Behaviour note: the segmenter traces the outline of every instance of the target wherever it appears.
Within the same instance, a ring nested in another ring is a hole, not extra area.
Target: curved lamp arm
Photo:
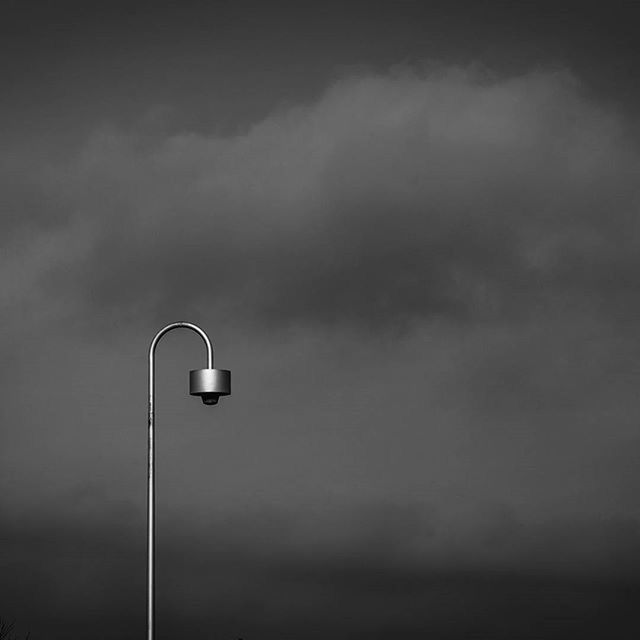
[[[205,343],[207,351],[207,368],[213,368],[213,351],[211,342],[205,331],[196,325],[186,322],[176,322],[168,325],[163,328],[156,334],[151,343],[149,350],[149,361],[150,365],[149,372],[152,377],[153,373],[153,364],[155,351],[157,344],[162,336],[174,329],[179,328],[187,328],[199,334]]]

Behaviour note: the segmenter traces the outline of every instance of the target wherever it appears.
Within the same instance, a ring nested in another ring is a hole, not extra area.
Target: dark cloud
[[[210,521],[163,521],[158,542],[158,622],[163,634],[275,638],[289,635],[301,638],[388,638],[400,633],[411,638],[430,633],[444,638],[493,637],[594,638],[615,628],[631,633],[638,626],[633,613],[640,582],[640,553],[637,522],[619,520],[525,526],[505,511],[485,512],[481,521],[462,528],[443,513],[399,506],[350,507],[350,513],[319,511],[239,513]],[[128,520],[99,500],[92,518],[83,517],[3,519],[3,605],[30,622],[35,635],[54,639],[84,632],[97,639],[132,638],[140,635],[144,569],[141,519]],[[485,558],[469,553],[469,544],[488,553]]]
[[[622,119],[584,98],[571,75],[537,73],[502,81],[469,71],[435,70],[349,78],[333,86],[317,103],[275,114],[239,135],[224,138],[194,134],[148,137],[110,127],[95,134],[78,157],[49,177],[48,191],[56,209],[67,211],[66,233],[84,240],[58,264],[43,264],[39,280],[67,292],[100,315],[147,313],[159,319],[174,311],[214,310],[228,318],[249,320],[266,325],[323,324],[372,327],[406,325],[443,316],[459,320],[496,320],[554,310],[558,306],[618,311],[639,287],[637,261],[638,155]]]
[[[198,321],[213,334],[219,364],[234,370],[234,395],[213,414],[179,396],[202,345],[171,337],[163,344],[159,376],[160,565],[163,626],[172,635],[327,638],[611,637],[616,624],[634,630],[640,564],[638,545],[637,401],[638,154],[633,121],[587,95],[571,73],[533,72],[504,78],[476,70],[447,67],[351,74],[305,104],[280,109],[231,134],[167,127],[162,107],[137,124],[94,126],[92,135],[61,153],[5,152],[0,286],[3,335],[0,471],[3,487],[2,613],[23,620],[43,637],[140,637],[144,594],[144,417],[146,348],[158,325],[181,318]]]

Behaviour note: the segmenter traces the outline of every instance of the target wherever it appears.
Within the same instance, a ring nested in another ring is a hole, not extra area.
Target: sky
[[[640,325],[640,160],[637,13],[629,3],[589,7],[566,3],[432,2],[254,3],[246,2],[6,2],[0,26],[0,613],[35,640],[141,638],[145,626],[146,373],[148,344],[162,325],[181,320],[200,324],[213,339],[216,366],[232,370],[232,395],[211,408],[188,396],[188,370],[205,366],[202,342],[188,331],[171,331],[157,349],[157,638],[202,637],[255,640],[520,639],[631,638],[640,630],[635,612],[640,591]]]

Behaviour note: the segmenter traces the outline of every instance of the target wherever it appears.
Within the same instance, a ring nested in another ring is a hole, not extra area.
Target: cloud
[[[40,281],[103,319],[116,315],[166,317],[171,312],[214,310],[224,318],[266,326],[331,325],[370,328],[402,327],[443,316],[458,322],[503,320],[563,306],[593,312],[619,312],[639,285],[637,252],[638,154],[627,123],[610,110],[591,101],[569,73],[532,73],[504,80],[472,70],[434,69],[344,77],[314,103],[282,110],[231,137],[101,127],[68,162],[46,167],[47,202],[38,204],[57,213],[13,217],[13,224],[41,225],[43,234],[60,233],[59,226],[81,239],[63,260],[53,257],[39,269]],[[55,232],[48,231],[38,220],[57,221]]]
[[[486,509],[480,514],[455,514],[406,506],[351,505],[349,509],[239,512],[207,521],[162,522],[158,539],[158,624],[168,633],[195,633],[274,638],[289,634],[301,638],[384,638],[402,632],[413,638],[428,632],[449,638],[466,638],[475,629],[491,637],[540,637],[595,637],[612,624],[635,626],[633,613],[640,560],[637,522],[623,520],[545,523],[526,527],[510,510]],[[53,638],[94,629],[96,638],[133,638],[140,632],[144,577],[142,528],[108,507],[90,519],[22,519],[19,525],[3,520],[5,559],[2,601],[31,622],[33,632]]]
[[[233,637],[424,637],[425,629],[435,637],[605,637],[617,618],[631,622],[637,596],[637,400],[638,152],[631,122],[588,97],[571,74],[538,72],[507,79],[472,70],[427,69],[345,77],[312,103],[282,110],[234,135],[164,132],[158,120],[127,129],[103,125],[76,151],[25,154],[6,160],[0,284],[4,347],[2,418],[8,444],[2,448],[3,506],[37,513],[44,501],[53,506],[36,521],[8,514],[3,524],[8,614],[69,637],[99,622],[105,637],[140,636],[143,585],[142,541],[144,432],[131,426],[140,422],[149,328],[181,317],[224,325],[224,365],[234,369],[235,394],[217,416],[225,428],[210,430],[210,415],[171,401],[200,345],[165,347],[163,471],[165,514],[183,508],[181,525],[165,522],[163,609],[169,635],[206,635],[214,628]],[[340,496],[348,508],[316,512],[294,506]],[[109,344],[73,331],[94,324],[114,330]],[[95,478],[98,493],[67,493],[88,477]],[[219,508],[219,518],[196,523],[202,504]],[[20,340],[13,329],[33,334],[46,325],[44,342]],[[238,503],[263,512],[236,515]],[[280,336],[270,329],[302,328]]]

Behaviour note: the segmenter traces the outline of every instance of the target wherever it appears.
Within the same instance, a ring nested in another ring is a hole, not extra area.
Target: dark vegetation
[[[15,622],[9,622],[4,619],[0,617],[0,640],[17,640],[17,636],[14,634],[14,630]],[[25,640],[29,640],[30,636],[30,633],[26,633]]]

